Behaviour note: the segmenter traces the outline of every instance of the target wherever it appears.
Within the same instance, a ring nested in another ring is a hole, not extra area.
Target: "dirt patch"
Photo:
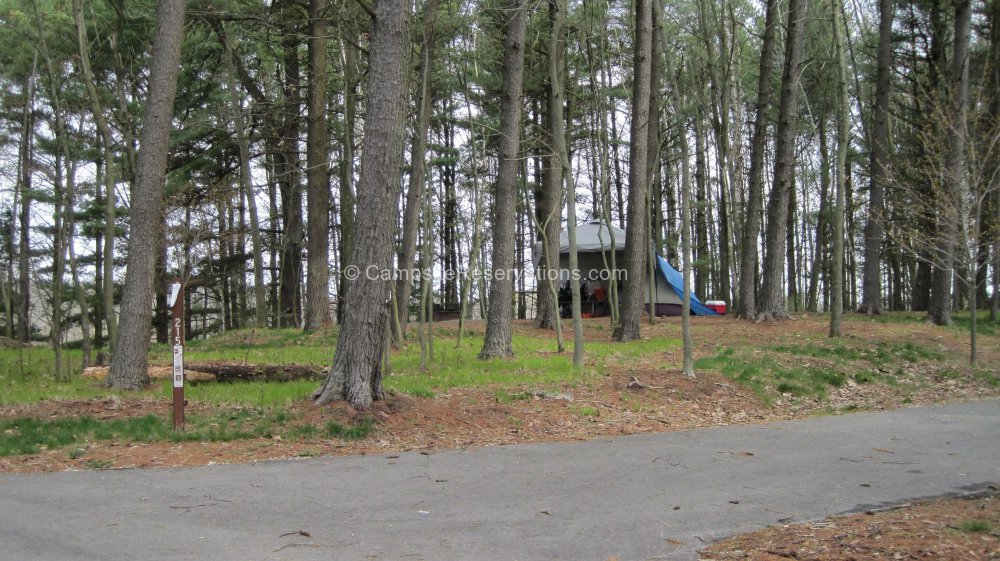
[[[995,489],[988,493],[966,498],[926,501],[894,508],[886,511],[834,517],[819,522],[780,526],[738,536],[710,546],[701,552],[702,560],[784,561],[790,559],[814,561],[838,561],[856,559],[932,559],[936,561],[983,561],[1000,559],[1000,500]]]

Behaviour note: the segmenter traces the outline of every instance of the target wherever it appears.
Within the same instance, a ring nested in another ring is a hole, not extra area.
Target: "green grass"
[[[566,352],[556,353],[555,338],[514,334],[513,341],[515,356],[511,359],[483,361],[477,358],[482,342],[482,332],[466,332],[461,348],[456,348],[453,329],[435,329],[434,359],[425,372],[420,369],[420,349],[418,344],[412,342],[400,353],[392,356],[392,373],[384,379],[385,388],[402,393],[420,396],[432,396],[456,387],[471,388],[489,387],[498,391],[521,390],[525,387],[548,388],[584,383],[605,371],[608,365],[620,360],[671,350],[681,346],[677,339],[655,338],[639,340],[624,344],[605,341],[588,341],[585,346],[588,363],[581,371],[572,366],[572,341],[567,341]]]
[[[1000,330],[1000,322],[994,321],[989,321],[989,312],[981,310],[977,316],[977,334],[991,336],[996,335]],[[952,314],[953,327],[967,333],[971,330],[971,313],[967,311],[959,311]]]
[[[993,531],[993,527],[989,521],[980,519],[972,519],[968,520],[965,520],[960,523],[958,527],[961,531],[972,533],[985,534],[991,534]]]
[[[920,346],[910,342],[896,343],[882,343],[872,346],[848,346],[852,344],[841,339],[827,344],[817,344],[813,343],[796,345],[782,345],[767,347],[772,351],[791,355],[842,361],[855,360],[862,360],[877,366],[896,363],[900,361],[914,363],[924,360],[943,360],[943,354],[925,346]]]
[[[368,437],[374,430],[374,419],[365,418],[355,425],[345,426],[331,421],[323,428],[302,424],[286,412],[243,409],[211,416],[188,415],[184,432],[175,432],[168,421],[156,415],[105,420],[101,420],[88,416],[46,420],[29,417],[0,421],[0,456],[37,453],[41,451],[73,447],[68,453],[70,460],[84,457],[85,451],[81,446],[89,442],[111,441],[136,442],[221,442],[257,438],[269,438],[279,435],[300,440],[313,440],[327,438],[356,440]]]
[[[314,381],[272,382],[251,382],[241,381],[230,383],[208,383],[188,384],[185,388],[185,397],[190,400],[219,406],[269,408],[283,408],[307,398],[318,387],[318,383]],[[171,395],[171,380],[161,380],[162,395]]]
[[[882,373],[893,367],[901,373],[900,364],[944,360],[944,354],[932,348],[909,342],[872,342],[846,338],[840,339],[767,346],[759,349],[745,348],[738,351],[728,347],[718,347],[715,355],[696,361],[696,369],[714,370],[750,388],[767,403],[774,401],[772,391],[797,397],[824,399],[829,389],[842,387],[846,383],[850,373],[856,383],[880,383],[897,386],[901,383],[895,376]],[[807,357],[822,360],[822,364],[803,366],[786,366],[797,357]],[[913,317],[903,315],[903,321],[909,321]],[[945,371],[939,375],[948,376]]]

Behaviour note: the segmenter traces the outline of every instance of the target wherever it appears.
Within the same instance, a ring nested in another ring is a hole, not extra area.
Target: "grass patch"
[[[533,393],[525,391],[512,393],[502,390],[497,390],[494,394],[497,403],[502,404],[509,404],[518,401],[528,401],[533,399]]]
[[[897,363],[901,361],[915,363],[924,360],[943,360],[943,355],[939,352],[924,346],[920,346],[910,342],[882,344],[870,347],[864,346],[851,346],[843,340],[827,345],[813,344],[791,345],[780,345],[768,347],[770,351],[796,356],[803,356],[840,362],[863,360],[873,365],[878,366]]]
[[[964,532],[983,534],[990,534],[993,532],[993,528],[990,522],[986,520],[976,519],[969,520],[964,520],[959,524],[958,529]]]
[[[88,442],[116,440],[130,442],[217,442],[270,437],[281,434],[302,440],[311,440],[319,438],[338,438],[354,440],[365,438],[374,431],[374,420],[367,418],[352,426],[344,426],[330,421],[323,430],[316,427],[295,422],[293,416],[281,411],[267,411],[246,409],[209,417],[188,415],[185,432],[174,432],[169,422],[155,415],[105,420],[99,420],[89,416],[48,420],[26,417],[0,422],[0,456],[33,454],[46,450],[75,446],[68,454],[71,460],[81,458],[86,450],[80,447]]]
[[[367,417],[363,417],[357,425],[345,427],[339,423],[332,421],[328,422],[325,428],[325,435],[332,438],[339,438],[347,440],[360,440],[368,437],[373,432],[375,424],[374,419]]]
[[[278,382],[254,382],[210,383],[190,384],[185,387],[185,395],[187,399],[222,407],[250,407],[264,409],[284,408],[309,397],[318,387],[318,381],[304,381]],[[161,381],[162,395],[169,395],[171,391],[171,380]]]
[[[771,404],[774,398],[769,388],[781,394],[788,394],[798,397],[815,397],[823,400],[829,387],[842,387],[846,382],[847,376],[838,370],[822,367],[806,368],[798,367],[790,368],[783,366],[772,356],[757,352],[737,351],[729,347],[718,348],[715,355],[696,360],[695,369],[715,370],[727,377],[749,388],[766,403]]]
[[[581,371],[572,366],[571,344],[564,353],[555,352],[555,342],[547,332],[544,337],[515,334],[513,341],[515,355],[512,359],[483,361],[478,358],[482,343],[481,334],[467,333],[460,347],[456,348],[456,339],[448,338],[450,329],[440,329],[435,332],[434,358],[425,371],[420,368],[420,346],[412,343],[392,357],[392,373],[384,378],[384,387],[397,392],[429,398],[455,387],[470,388],[491,387],[498,391],[512,391],[524,387],[551,388],[582,383],[605,371],[609,364],[677,347],[681,344],[674,339],[658,338],[636,341],[625,344],[602,341],[588,341],[586,348],[588,363]]]

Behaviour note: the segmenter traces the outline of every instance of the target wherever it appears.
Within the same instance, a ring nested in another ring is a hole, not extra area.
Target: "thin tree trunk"
[[[340,46],[344,91],[342,150],[340,166],[339,216],[341,232],[340,239],[340,255],[345,264],[349,256],[352,255],[355,233],[354,149],[356,109],[357,103],[357,86],[360,80],[358,69],[357,53],[354,46],[342,38]],[[344,321],[343,313],[346,307],[346,297],[350,283],[343,268],[339,277],[337,314],[338,324]],[[408,316],[408,309],[404,309],[399,321],[405,321]],[[346,33],[342,26],[341,33]],[[406,302],[410,301],[407,294]]]
[[[798,311],[800,307],[798,285],[798,274],[796,264],[796,226],[798,219],[797,190],[793,174],[793,180],[789,190],[789,196],[786,220],[786,255],[785,259],[787,270],[787,300],[792,311]]]
[[[957,266],[966,265],[959,259],[955,259],[956,253],[965,255],[960,243],[963,235],[958,226],[967,217],[961,216],[961,202],[966,190],[966,162],[965,147],[968,130],[966,121],[969,92],[969,50],[971,19],[971,9],[970,0],[956,0],[955,4],[955,36],[950,87],[945,88],[947,97],[941,102],[951,113],[949,121],[944,127],[948,140],[943,187],[941,208],[945,210],[939,224],[937,243],[934,252],[936,257],[932,285],[932,298],[929,317],[936,325],[951,325],[953,278]]]
[[[720,54],[725,57],[731,56],[728,49],[729,40],[725,23],[717,16],[715,2],[710,3],[706,0],[699,0],[699,24],[706,50],[712,97],[713,126],[716,142],[717,167],[719,175],[719,289],[718,298],[731,302],[732,294],[731,280],[733,259],[731,246],[732,220],[729,193],[735,183],[730,144],[730,107],[728,94],[731,84],[729,68],[720,69],[722,62],[716,50],[713,35],[718,37]],[[718,12],[724,14],[728,7],[727,0],[720,0]],[[713,17],[710,25],[709,21],[709,13],[711,9]]]
[[[383,399],[382,378],[389,312],[386,299],[392,287],[386,275],[370,275],[369,270],[390,271],[395,217],[399,198],[404,129],[404,114],[408,67],[409,31],[408,27],[409,9],[406,0],[380,0],[376,3],[370,52],[368,95],[365,116],[366,131],[362,153],[361,173],[358,185],[358,223],[366,225],[356,233],[345,276],[352,270],[360,274],[350,281],[344,303],[343,322],[332,366],[324,383],[313,396],[319,404],[344,398],[356,408],[367,409],[373,401]]]
[[[846,23],[841,16],[843,8],[841,0],[831,0],[830,4],[832,32],[836,59],[836,68],[838,101],[836,113],[837,117],[836,190],[833,223],[833,258],[832,269],[830,337],[839,337],[841,333],[841,326],[844,308],[843,296],[844,262],[845,197],[850,118],[850,112],[845,51],[843,33],[846,29]]]
[[[693,354],[693,338],[690,317],[692,291],[691,286],[691,271],[693,267],[691,255],[690,200],[691,186],[688,139],[685,118],[684,100],[677,85],[677,79],[672,57],[666,55],[667,76],[673,92],[672,100],[680,148],[681,169],[680,188],[681,210],[681,244],[683,291],[681,315],[683,348],[682,371],[687,378],[695,378]],[[657,2],[653,9],[653,18],[662,22],[661,6]],[[667,37],[664,33],[661,37],[665,53]]]
[[[815,238],[815,246],[812,265],[810,269],[810,279],[806,303],[806,310],[815,313],[818,309],[818,294],[821,274],[826,268],[826,257],[827,233],[828,227],[830,179],[829,150],[827,138],[826,116],[820,116],[818,126],[821,161],[820,182],[820,197]]]
[[[565,52],[565,26],[567,6],[567,0],[550,0],[551,31],[548,46],[547,70],[550,87],[549,99],[550,139],[555,157],[553,174],[564,181],[567,205],[568,264],[571,273],[579,270],[576,233],[576,194],[567,147],[567,134],[564,128],[564,83],[567,76],[562,72]],[[572,317],[574,337],[573,364],[574,368],[582,368],[584,359],[584,342],[581,304],[580,275],[570,274],[570,283]],[[557,186],[557,191],[561,200],[562,188]]]
[[[870,161],[870,186],[868,215],[865,230],[865,240],[862,300],[859,312],[870,315],[882,313],[881,294],[881,260],[884,231],[884,200],[887,177],[888,153],[890,148],[889,129],[889,99],[891,91],[891,49],[893,14],[893,0],[879,0],[880,21],[877,60],[875,103],[872,109],[874,125]]]
[[[184,26],[185,0],[158,0],[156,26],[150,69],[149,97],[144,115],[136,181],[131,203],[131,223],[125,284],[122,296],[122,324],[105,385],[118,389],[137,389],[149,384],[147,370],[152,311],[150,305],[154,292],[153,282],[157,247],[158,230],[164,227],[164,187],[170,144],[170,134]]]
[[[114,250],[116,203],[115,185],[118,180],[118,169],[113,151],[114,139],[92,76],[86,27],[83,14],[82,0],[73,0],[72,5],[80,58],[80,68],[90,105],[91,112],[100,134],[100,138],[104,151],[104,225],[101,275],[103,283],[101,290],[103,302],[103,315],[107,325],[107,339],[110,352],[114,353],[117,342],[118,327],[114,304]]]
[[[278,129],[277,176],[280,193],[283,232],[279,258],[279,295],[278,326],[283,327],[300,327],[302,318],[301,285],[303,240],[304,236],[302,217],[302,193],[299,145],[301,118],[300,69],[298,28],[288,29],[283,42],[284,55],[283,60],[281,124]]]
[[[25,88],[26,92],[21,124],[22,128],[19,150],[17,186],[17,190],[20,195],[20,204],[18,210],[19,236],[18,253],[18,340],[22,343],[28,343],[31,338],[31,320],[30,239],[32,188],[32,178],[34,169],[35,93],[35,81],[37,73],[37,53],[33,59],[32,70],[26,81]]]
[[[639,339],[646,278],[648,236],[646,168],[649,116],[650,79],[652,46],[652,21],[651,2],[647,0],[636,0],[636,29],[634,45],[633,85],[630,132],[628,218],[626,233],[624,264],[626,278],[622,296],[621,322],[614,331],[615,340],[623,342]]]
[[[790,0],[788,16],[785,56],[775,152],[774,185],[768,205],[768,221],[765,238],[765,258],[763,262],[759,319],[767,320],[788,318],[782,284],[784,269],[788,204],[794,178],[795,158],[795,144],[798,120],[798,103],[805,21],[807,5],[805,0]]]
[[[536,326],[545,329],[555,329],[559,313],[558,304],[558,272],[560,268],[559,242],[562,218],[563,175],[571,170],[563,170],[562,155],[558,150],[556,137],[563,130],[561,84],[553,83],[553,71],[557,75],[562,63],[564,49],[558,48],[562,43],[560,37],[552,40],[551,36],[558,34],[563,23],[556,19],[564,17],[557,0],[548,0],[550,36],[546,58],[548,70],[546,77],[548,87],[543,115],[544,133],[544,150],[541,186],[536,192],[536,209],[542,254],[538,272],[538,298]]]
[[[737,318],[752,320],[757,318],[756,287],[758,256],[757,238],[760,230],[760,218],[763,206],[763,175],[767,122],[771,104],[772,94],[770,86],[770,74],[774,59],[776,29],[778,25],[778,0],[767,0],[766,5],[764,30],[762,38],[758,82],[758,90],[751,143],[748,204],[744,218],[740,254],[739,294],[737,298],[735,314]]]
[[[402,237],[398,260],[400,275],[395,284],[396,303],[400,329],[394,336],[397,346],[402,343],[409,317],[409,305],[411,298],[412,277],[411,272],[414,266],[421,209],[427,174],[426,167],[427,139],[432,109],[431,77],[433,73],[436,47],[437,0],[428,0],[423,9],[423,42],[419,64],[419,84],[416,105],[418,110],[416,127],[413,134],[409,180],[403,214]]]
[[[250,218],[250,233],[253,264],[255,319],[255,327],[264,328],[268,326],[266,290],[264,279],[263,249],[256,197],[250,175],[251,169],[248,134],[246,128],[246,121],[241,103],[241,98],[236,86],[234,55],[228,31],[224,30],[221,35],[226,50],[227,86],[230,96],[229,107],[238,141],[240,162],[239,180]]]
[[[471,158],[470,164],[472,168],[471,174],[474,211],[472,237],[469,257],[468,270],[463,273],[460,300],[459,329],[455,348],[461,348],[463,340],[465,324],[465,319],[468,309],[468,303],[472,290],[473,279],[477,277],[482,278],[479,269],[480,264],[479,255],[481,247],[484,216],[480,182],[480,163],[477,138],[472,106],[469,100],[468,87],[464,87],[462,93],[467,112],[467,118],[470,124],[469,133],[469,142]]]
[[[711,258],[709,252],[707,207],[708,209],[708,189],[707,150],[701,111],[697,111],[694,117],[695,147],[695,196],[694,213],[695,217],[694,262],[694,271],[695,275],[694,288],[694,293],[705,295],[708,291],[711,263]]]
[[[516,224],[515,207],[517,199],[518,162],[521,128],[521,116],[527,9],[525,0],[508,0],[505,12],[508,18],[504,36],[503,91],[501,100],[499,166],[494,199],[492,272],[491,277],[488,313],[483,347],[479,355],[480,359],[506,358],[513,356],[512,339],[512,309],[515,228]]]

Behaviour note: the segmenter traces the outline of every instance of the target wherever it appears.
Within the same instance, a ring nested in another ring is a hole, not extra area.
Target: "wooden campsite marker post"
[[[182,283],[181,279],[174,279],[170,285],[168,296],[168,305],[171,309],[171,335],[173,343],[173,366],[172,370],[173,402],[173,430],[178,431],[183,431],[185,422],[184,417],[185,412],[184,385],[184,364],[183,357],[184,335],[184,300]]]

